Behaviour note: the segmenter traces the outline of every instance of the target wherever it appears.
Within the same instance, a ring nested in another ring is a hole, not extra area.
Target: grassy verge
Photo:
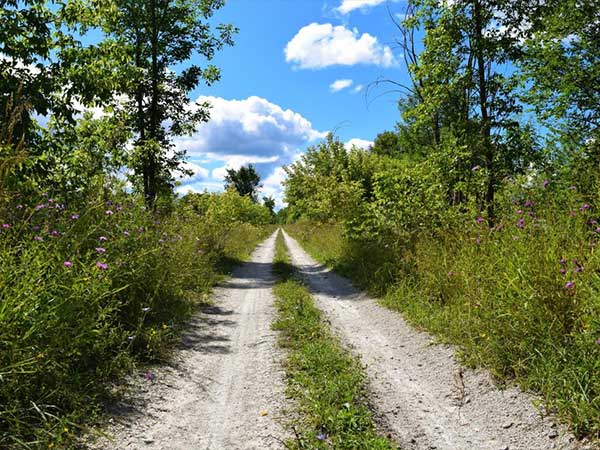
[[[288,381],[288,390],[292,397],[297,400],[301,419],[294,426],[296,439],[288,444],[289,449],[334,449],[338,450],[361,449],[383,450],[395,448],[389,440],[378,435],[374,426],[372,414],[366,403],[365,380],[359,361],[342,348],[325,324],[308,291],[301,283],[293,278],[293,268],[289,262],[283,236],[278,233],[274,269],[281,279],[274,289],[279,315],[273,327],[282,333],[280,343],[290,352],[285,365]]]
[[[215,204],[204,216],[182,207],[174,214],[149,213],[135,197],[124,195],[110,199],[93,199],[78,208],[62,204],[56,199],[45,197],[32,204],[15,204],[0,212],[0,448],[23,449],[71,448],[86,425],[102,419],[105,404],[113,399],[112,384],[141,365],[162,361],[167,358],[182,329],[199,304],[205,301],[212,286],[226,275],[220,271],[226,262],[242,260],[273,228],[240,221],[226,221],[208,213],[242,200],[225,196],[214,199]]]
[[[558,414],[580,436],[600,437],[600,347],[599,256],[585,236],[576,234],[577,227],[532,226],[523,228],[515,226],[503,232],[491,232],[482,224],[475,223],[459,229],[415,236],[410,244],[391,241],[385,245],[373,246],[350,241],[342,235],[342,226],[303,223],[285,227],[317,259],[341,272],[369,292],[380,295],[382,304],[391,309],[400,311],[407,320],[418,328],[428,330],[444,341],[459,345],[464,364],[488,368],[500,381],[515,380],[526,390],[532,390],[542,395],[547,406]],[[573,220],[586,220],[586,218],[567,216]]]

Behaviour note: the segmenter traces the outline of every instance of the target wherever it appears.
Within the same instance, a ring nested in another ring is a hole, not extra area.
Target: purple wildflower
[[[582,205],[579,209],[579,210],[583,212],[584,211],[588,210],[590,207],[590,205],[586,203]]]
[[[574,269],[574,273],[576,273],[583,272],[584,271],[584,267],[582,266],[578,266]]]
[[[598,345],[600,345],[600,338],[599,338],[594,342]]]
[[[574,217],[575,216],[578,214],[574,211],[570,211],[569,214],[569,215]]]
[[[40,242],[44,240],[43,239],[41,236],[36,236],[32,239],[35,241],[36,241]]]
[[[79,214],[72,214],[71,217],[72,220],[76,220],[79,219],[80,215],[79,217]]]
[[[40,205],[36,205],[35,210],[36,211],[38,211],[46,207],[46,205],[44,204],[38,204]]]
[[[565,289],[570,289],[574,288],[575,284],[574,282],[570,281],[565,284]]]
[[[565,275],[567,271],[565,268],[562,268],[558,271],[563,275]]]
[[[476,223],[479,224],[480,224],[484,222],[484,218],[483,217],[479,217],[476,219]]]
[[[527,200],[524,205],[526,207],[533,207],[534,205],[534,204],[531,200]]]
[[[106,253],[106,249],[102,247],[96,247],[95,249],[99,254],[103,254]]]
[[[481,239],[482,238],[478,237],[476,239],[476,244],[479,245],[481,244]]]
[[[146,380],[151,381],[153,381],[155,379],[155,375],[150,371],[146,372],[145,376],[144,376]]]
[[[591,225],[597,225],[598,222],[594,219],[590,219],[588,223]]]
[[[474,165],[476,166],[473,166],[471,170],[474,172],[476,172],[476,171],[480,170],[480,166],[478,165]]]
[[[454,272],[453,271],[449,271],[447,274],[448,277],[450,277],[454,276]]]
[[[104,236],[100,236],[99,239],[100,242],[106,242],[108,239]]]
[[[106,210],[106,215],[112,215],[115,213],[111,210]]]
[[[106,270],[108,269],[108,265],[105,263],[99,261],[97,262],[96,263],[96,267],[101,270]]]
[[[126,231],[123,232],[123,235],[127,237],[131,234],[126,230]]]
[[[7,229],[11,227],[12,226],[8,223],[3,223],[2,226],[3,229]]]
[[[547,179],[543,181],[542,186],[544,189],[547,188],[548,184],[549,186],[549,179],[548,181]]]
[[[595,230],[596,233],[600,233],[600,227],[597,227]]]
[[[58,236],[59,236],[60,233],[56,230],[52,230],[51,233],[51,235],[55,237]]]
[[[521,229],[523,229],[525,225],[524,219],[523,218],[519,218],[519,219],[517,223],[517,227]]]
[[[71,268],[73,265],[74,264],[70,261],[64,261],[63,264],[63,266],[67,268]]]
[[[317,434],[316,437],[317,440],[322,441],[326,439],[327,437],[328,436],[324,433],[319,433],[321,434]]]
[[[576,191],[577,189],[577,187],[573,185],[568,188],[572,191]]]
[[[18,209],[22,209],[25,207],[21,204],[19,204],[15,207]]]
[[[144,227],[139,227],[138,226],[137,231],[140,233],[144,232]]]
[[[524,214],[523,213],[523,212],[520,208],[518,211],[517,209],[517,214],[520,215]]]
[[[562,265],[566,264],[566,260],[565,259],[561,257],[560,261],[558,262]]]

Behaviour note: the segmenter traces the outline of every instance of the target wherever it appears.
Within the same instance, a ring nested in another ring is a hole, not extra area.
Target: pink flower
[[[105,236],[100,236],[99,239],[100,242],[104,242],[108,240]]]
[[[586,203],[582,205],[579,209],[579,210],[583,212],[584,211],[588,210],[590,207],[590,205]]]
[[[565,289],[569,289],[567,290],[574,288],[575,284],[575,283],[570,281],[565,284]]]
[[[568,188],[572,191],[576,191],[577,189],[577,187],[573,185]]]
[[[112,215],[115,213],[111,210],[107,210],[106,213],[106,215]]]
[[[127,231],[124,231],[123,234],[123,235],[127,237],[131,234]]]
[[[59,232],[56,230],[52,230],[51,235],[55,237],[58,236],[59,236]]]
[[[36,241],[40,242],[44,240],[43,239],[41,236],[36,236],[32,239],[35,241]]]
[[[479,217],[476,219],[476,223],[479,224],[480,224],[484,222],[484,218],[483,217]]]
[[[548,184],[549,186],[549,182],[547,179],[543,181],[542,186],[544,189],[547,188]]]
[[[11,227],[11,225],[7,223],[3,223],[2,226],[3,229],[7,229]]]
[[[63,264],[63,266],[67,268],[71,268],[73,265],[74,264],[70,261],[64,261]]]
[[[600,345],[600,338],[599,338],[594,342],[598,345]]]
[[[108,269],[108,265],[105,263],[103,263],[99,261],[97,262],[96,263],[96,267],[101,270],[106,270]]]
[[[94,249],[100,254],[102,254],[106,253],[106,249],[102,247],[98,247]]]
[[[517,227],[521,229],[523,229],[525,225],[524,219],[523,218],[519,218],[519,219],[517,223]]]
[[[476,239],[476,244],[479,245],[481,244],[481,239],[482,238],[478,237]]]
[[[72,214],[71,217],[72,220],[76,220],[79,219],[80,215],[79,217],[79,214]]]
[[[567,271],[565,268],[562,268],[558,271],[563,275],[565,275]]]

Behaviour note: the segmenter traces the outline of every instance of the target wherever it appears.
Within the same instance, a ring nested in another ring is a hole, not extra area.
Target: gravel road
[[[534,398],[515,387],[500,390],[494,385],[487,372],[463,369],[455,361],[452,347],[435,344],[430,335],[416,331],[406,324],[400,314],[387,310],[352,287],[351,283],[315,262],[289,235],[285,235],[292,261],[306,279],[319,307],[324,311],[334,330],[361,358],[366,367],[372,397],[371,402],[385,427],[389,428],[404,450],[513,450],[580,449],[585,447],[548,418],[543,418],[532,404]]]
[[[283,356],[277,345],[275,333],[270,328],[274,313],[272,287],[274,280],[271,270],[276,234],[257,247],[249,262],[238,268],[228,282],[216,289],[212,306],[205,308],[194,318],[171,367],[153,370],[154,380],[139,379],[132,393],[121,406],[107,432],[113,440],[102,439],[92,446],[98,449],[195,450],[229,450],[282,449],[286,434],[282,425],[287,414],[283,408],[286,404],[284,374],[280,365]]]

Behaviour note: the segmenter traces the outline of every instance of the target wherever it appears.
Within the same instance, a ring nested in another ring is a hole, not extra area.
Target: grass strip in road
[[[365,377],[359,361],[343,348],[327,327],[307,288],[293,277],[294,272],[289,260],[281,231],[277,236],[274,266],[274,271],[281,279],[274,288],[278,316],[273,327],[281,332],[280,343],[289,352],[285,367],[289,393],[298,402],[299,418],[293,425],[296,438],[288,443],[288,448],[296,450],[305,449],[334,449],[339,450],[360,449],[379,450],[396,448],[390,440],[377,434],[372,415],[366,400]]]

